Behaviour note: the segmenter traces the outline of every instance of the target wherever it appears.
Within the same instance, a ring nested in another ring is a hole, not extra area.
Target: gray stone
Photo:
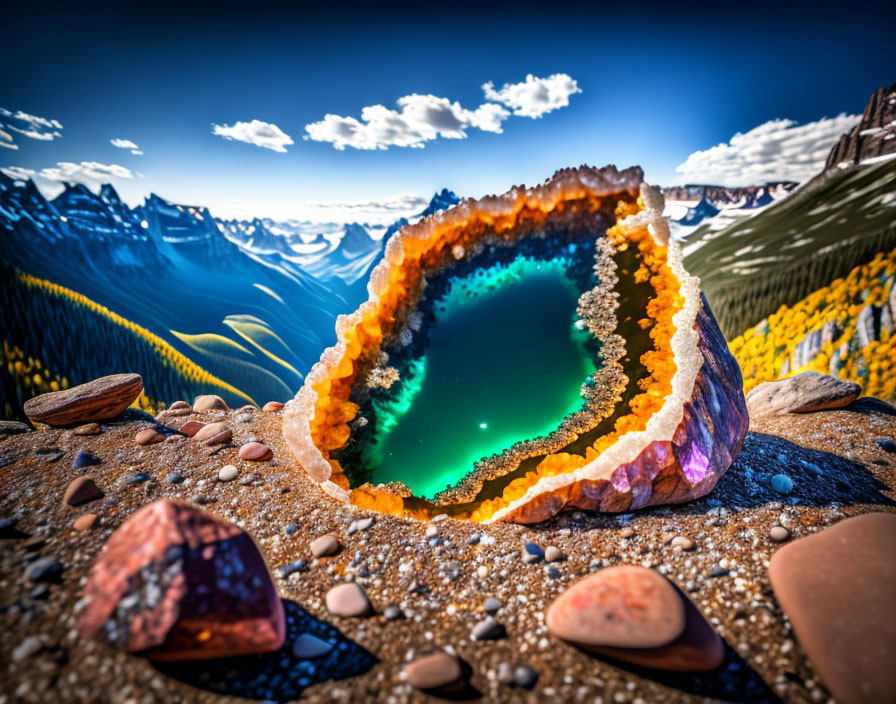
[[[299,636],[294,642],[292,647],[294,656],[301,659],[309,659],[321,657],[331,652],[333,648],[331,644],[311,634],[305,633]]]

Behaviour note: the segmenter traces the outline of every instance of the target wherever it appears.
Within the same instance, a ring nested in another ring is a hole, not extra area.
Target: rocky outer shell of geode
[[[500,520],[522,523],[533,523],[547,519],[565,508],[619,512],[655,505],[686,502],[707,494],[732,463],[740,450],[749,424],[740,368],[734,358],[702,292],[694,326],[699,334],[698,347],[704,360],[696,377],[691,397],[684,405],[682,418],[671,440],[655,440],[643,449],[634,461],[620,465],[607,478],[578,480],[565,486],[543,492],[501,516]]]
[[[233,523],[183,502],[160,500],[135,512],[111,535],[93,567],[84,594],[85,607],[79,619],[79,629],[84,638],[99,637],[121,649],[161,661],[206,659],[269,652],[281,648],[285,637],[285,619],[283,607],[265,561],[250,536]]]

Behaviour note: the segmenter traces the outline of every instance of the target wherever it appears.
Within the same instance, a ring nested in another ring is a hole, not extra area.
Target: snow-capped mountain
[[[663,189],[666,200],[665,214],[670,218],[670,228],[675,239],[686,239],[699,228],[707,228],[711,230],[719,230],[760,212],[765,208],[793,192],[799,186],[794,182],[776,182],[757,186],[735,188],[707,185],[691,185],[667,187]]]

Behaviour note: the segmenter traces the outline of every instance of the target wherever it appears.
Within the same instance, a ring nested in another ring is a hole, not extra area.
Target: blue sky
[[[338,211],[309,204],[393,201],[404,193],[427,198],[443,186],[472,197],[544,180],[558,168],[585,163],[641,164],[651,182],[784,178],[806,172],[854,117],[791,132],[799,125],[861,112],[871,92],[896,80],[890,32],[895,12],[858,4],[778,7],[752,2],[729,9],[719,3],[672,11],[640,2],[633,13],[591,5],[554,12],[548,4],[474,5],[339,6],[333,11],[267,5],[259,12],[249,4],[219,4],[214,11],[135,3],[127,9],[105,6],[12,8],[0,47],[4,69],[0,82],[1,139],[17,148],[0,149],[0,166],[38,175],[38,183],[49,190],[64,177],[96,184],[106,174],[132,204],[151,191],[178,202],[204,204],[222,216],[326,217]],[[567,103],[536,118],[511,114],[500,120],[501,133],[470,127],[462,139],[435,138],[420,148],[359,149],[303,139],[307,127],[330,115],[360,119],[363,108],[378,105],[395,110],[397,99],[414,94],[444,98],[471,112],[486,103],[513,114],[514,106],[486,99],[482,84],[522,84],[530,73],[537,80],[566,75],[581,92],[568,94]],[[213,134],[213,125],[229,126],[255,119],[274,126],[293,141],[277,151]],[[60,123],[62,128],[40,125],[41,135],[60,133],[51,140],[28,137],[35,124],[14,117],[18,111]],[[756,142],[764,159],[761,168],[751,170],[738,161]],[[131,140],[143,154],[112,146],[111,139]],[[736,133],[751,133],[740,147],[729,144]],[[802,157],[803,171],[787,170]]]

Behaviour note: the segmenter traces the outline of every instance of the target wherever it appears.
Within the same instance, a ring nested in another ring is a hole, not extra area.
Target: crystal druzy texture
[[[370,274],[369,299],[354,313],[337,320],[337,345],[326,350],[284,412],[284,435],[302,467],[329,497],[365,508],[418,518],[441,514],[481,522],[504,520],[528,523],[544,520],[566,507],[614,512],[690,500],[708,493],[739,452],[748,424],[740,371],[700,291],[698,281],[683,270],[678,246],[669,242],[661,195],[644,184],[638,167],[620,172],[613,167],[562,170],[539,188],[515,188],[503,196],[469,200],[396,233],[386,244],[384,260]],[[598,365],[581,387],[582,409],[567,416],[547,436],[523,440],[474,464],[458,483],[428,500],[415,495],[401,482],[373,486],[356,450],[376,434],[378,400],[401,394],[434,323],[430,308],[449,277],[461,278],[474,268],[512,260],[516,254],[550,260],[583,244],[594,253],[590,272],[572,272],[582,284],[576,312],[579,327],[590,334]]]

